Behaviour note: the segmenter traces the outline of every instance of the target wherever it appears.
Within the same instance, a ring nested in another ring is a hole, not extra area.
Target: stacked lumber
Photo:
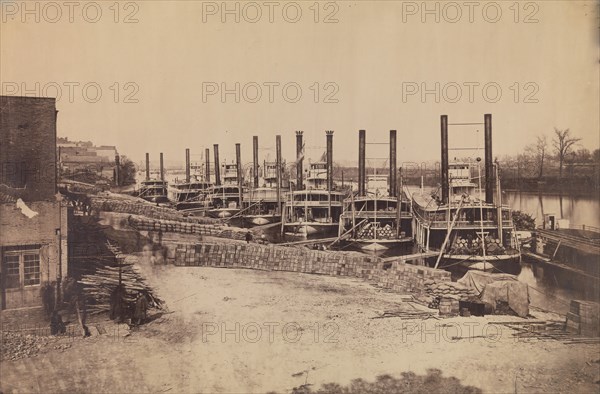
[[[391,310],[385,311],[381,314],[372,318],[373,319],[377,319],[394,317],[398,317],[409,320],[412,319],[425,319],[429,318],[436,317],[436,313],[429,311],[424,311],[413,309],[415,310]]]
[[[150,305],[160,309],[163,305],[163,301],[155,295],[153,289],[146,284],[141,274],[137,271],[132,263],[127,262],[117,247],[107,242],[107,247],[115,254],[118,264],[116,265],[108,265],[96,269],[94,273],[82,275],[79,281],[83,288],[83,292],[87,300],[94,300],[88,304],[89,313],[97,313],[109,311],[110,307],[110,295],[120,282],[125,286],[126,294],[126,300],[133,303],[140,291],[145,291],[148,297]]]
[[[569,331],[583,336],[596,337],[600,336],[599,304],[592,301],[572,300],[570,306],[570,310],[567,314],[566,321],[566,329]]]
[[[561,321],[545,321],[535,320],[533,321],[527,320],[525,321],[499,322],[490,322],[491,325],[502,325],[514,330],[513,336],[519,340],[537,341],[550,340],[560,341],[565,344],[600,344],[600,337],[583,337],[571,331],[565,329],[565,324]]]

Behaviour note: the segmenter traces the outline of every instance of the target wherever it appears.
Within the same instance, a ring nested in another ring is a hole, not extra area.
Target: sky
[[[191,149],[193,160],[214,144],[219,144],[221,158],[231,161],[235,159],[235,143],[242,144],[242,162],[251,162],[252,135],[259,135],[260,161],[275,157],[275,135],[282,135],[283,157],[292,162],[295,157],[295,130],[304,130],[307,157],[317,161],[325,149],[325,130],[334,130],[334,161],[355,164],[358,156],[358,129],[366,129],[368,143],[388,141],[390,128],[398,131],[398,163],[439,160],[440,115],[447,114],[451,123],[482,123],[485,112],[493,115],[494,157],[518,153],[539,134],[551,135],[554,128],[569,128],[587,149],[597,149],[600,143],[599,19],[597,1],[472,2],[350,1],[241,2],[173,1],[20,2],[0,0],[0,78],[2,95],[57,96],[58,135],[74,140],[90,140],[99,145],[116,145],[120,153],[140,162],[148,151],[154,160],[163,151],[167,163],[184,162],[186,147]],[[482,147],[483,125],[450,125],[450,147]],[[386,157],[389,148],[384,145],[368,145],[366,157]]]

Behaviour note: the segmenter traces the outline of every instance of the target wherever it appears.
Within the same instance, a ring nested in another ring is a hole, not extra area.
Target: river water
[[[568,313],[570,300],[577,299],[585,299],[598,301],[598,281],[588,278],[576,277],[564,271],[545,265],[524,263],[518,279],[530,286],[530,296],[531,304],[545,309],[561,313]],[[534,217],[538,226],[542,224],[544,214],[555,214],[557,219],[568,219],[570,226],[589,226],[600,227],[600,202],[596,196],[589,196],[546,194],[523,192],[503,192],[503,203],[508,205],[514,210],[520,210]]]
[[[508,205],[514,210],[520,210],[533,216],[536,220],[537,226],[542,224],[544,214],[555,214],[557,219],[568,219],[571,225],[579,226],[583,225],[600,227],[600,202],[597,197],[591,196],[583,196],[550,194],[544,194],[525,192],[503,192],[503,203]]]

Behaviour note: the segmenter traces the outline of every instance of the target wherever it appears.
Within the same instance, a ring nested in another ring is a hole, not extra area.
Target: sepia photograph
[[[0,0],[0,394],[19,393],[379,394],[390,393],[600,393],[600,0],[405,1],[401,0]]]

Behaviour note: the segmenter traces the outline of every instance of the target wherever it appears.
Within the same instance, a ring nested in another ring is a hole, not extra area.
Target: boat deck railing
[[[454,225],[454,228],[469,228],[478,229],[482,227],[494,227],[494,228],[498,226],[497,222],[493,220],[485,220],[482,222],[478,220],[470,221],[459,221],[457,220]],[[448,222],[444,220],[445,221],[429,221],[425,220],[424,222],[428,224],[430,228],[448,228]],[[502,226],[507,229],[513,227],[513,223],[509,220],[507,220],[502,221]]]

